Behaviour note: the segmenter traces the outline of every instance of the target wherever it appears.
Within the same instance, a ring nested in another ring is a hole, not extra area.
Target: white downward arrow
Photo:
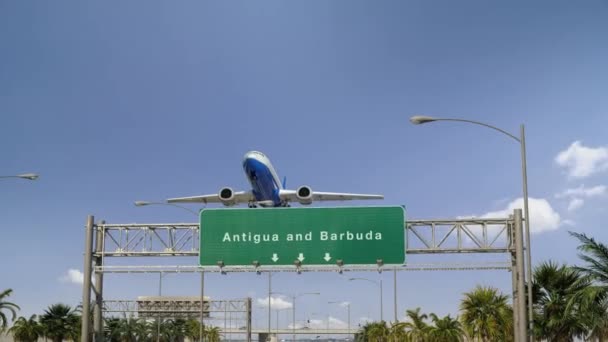
[[[324,260],[327,262],[329,262],[331,259],[330,253],[325,253]]]
[[[301,262],[305,259],[303,253],[299,253],[299,255],[297,259]]]
[[[272,261],[276,263],[278,260],[279,259],[276,253],[273,253],[273,255],[271,259]]]

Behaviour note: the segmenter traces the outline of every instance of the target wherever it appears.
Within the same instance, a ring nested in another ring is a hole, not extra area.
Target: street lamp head
[[[30,180],[36,180],[39,176],[38,174],[32,173],[27,173],[23,174],[17,175],[17,177]]]
[[[151,202],[145,201],[135,201],[134,204],[136,206],[145,206],[151,204]]]
[[[423,116],[418,115],[410,117],[410,121],[411,123],[417,125],[435,121],[438,119],[428,116]]]

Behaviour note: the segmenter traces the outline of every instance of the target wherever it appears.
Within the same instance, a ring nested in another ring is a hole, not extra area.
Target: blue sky
[[[240,165],[244,152],[254,149],[267,153],[281,177],[285,175],[291,188],[306,184],[317,190],[385,194],[384,205],[405,205],[409,219],[449,218],[503,211],[522,194],[519,145],[494,131],[471,125],[445,122],[413,127],[407,119],[416,114],[464,118],[491,123],[517,135],[520,123],[526,124],[530,197],[538,200],[532,208],[534,263],[549,259],[576,263],[576,243],[566,231],[582,231],[605,242],[608,238],[605,228],[608,157],[607,121],[608,57],[608,4],[604,1],[554,1],[491,3],[484,1],[430,1],[240,2],[48,2],[0,1],[0,176],[32,171],[41,174],[39,181],[7,180],[0,181],[0,289],[14,288],[11,299],[22,307],[21,315],[31,315],[58,301],[76,305],[81,299],[81,286],[65,280],[68,270],[82,270],[83,228],[88,213],[112,223],[196,221],[190,213],[169,206],[133,207],[133,200],[153,200],[215,192],[225,185],[241,189],[248,187]],[[372,283],[346,281],[342,275],[324,274],[279,274],[275,280],[276,291],[291,293],[320,291],[322,295],[299,300],[298,319],[328,314],[345,322],[345,309],[327,305],[327,301],[351,301],[353,324],[363,317],[378,318],[377,293]],[[501,271],[485,272],[402,272],[398,277],[400,317],[407,308],[422,307],[425,312],[456,313],[461,293],[479,284],[496,286],[508,292],[511,274]],[[208,275],[207,290],[213,298],[266,297],[266,279],[252,274]],[[105,298],[130,298],[157,293],[158,275],[138,276],[108,275]],[[198,294],[198,277],[189,275],[169,275],[163,278],[163,291],[168,294]],[[392,317],[392,274],[363,273],[355,275],[385,282],[385,317]],[[256,324],[266,326],[263,308],[256,308]],[[280,325],[286,326],[291,318],[280,316]]]

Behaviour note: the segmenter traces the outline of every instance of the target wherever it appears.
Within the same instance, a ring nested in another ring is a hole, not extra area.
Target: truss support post
[[[246,338],[246,342],[251,342],[252,340],[252,298],[248,297],[247,299],[246,297],[246,329],[247,333]]]
[[[528,325],[527,323],[526,306],[524,262],[523,239],[523,234],[522,209],[514,209],[514,216],[515,240],[515,248],[517,275],[517,309],[519,321],[518,330],[515,341],[523,342],[527,341],[527,329]]]
[[[394,315],[394,323],[396,324],[398,321],[398,316],[397,311],[398,313],[397,302],[397,271],[396,267],[394,268],[393,269],[393,278],[394,291],[393,295]]]
[[[82,306],[81,342],[88,342],[91,340],[90,329],[90,320],[91,286],[92,264],[93,244],[94,218],[91,214],[87,218],[87,222],[85,230],[84,266],[84,270]]]
[[[512,291],[513,325],[513,333],[514,339],[517,334],[519,330],[519,319],[517,307],[518,307],[517,281],[518,276],[517,273],[515,246],[515,229],[514,224],[510,223],[509,226],[509,245],[512,249],[511,250],[511,267],[510,271],[512,276]],[[511,216],[512,221],[513,216]]]
[[[200,274],[201,276],[201,297],[200,318],[199,339],[199,341],[203,342],[204,324],[204,306],[205,302],[204,297],[204,270],[201,270]]]
[[[95,272],[95,303],[93,316],[95,342],[103,342],[103,317],[102,313],[103,297],[103,274],[100,269],[99,271]],[[95,247],[96,257],[94,258],[96,266],[102,266],[102,256],[101,258],[103,235],[104,233],[100,227],[96,227]],[[105,222],[101,221],[102,226]]]

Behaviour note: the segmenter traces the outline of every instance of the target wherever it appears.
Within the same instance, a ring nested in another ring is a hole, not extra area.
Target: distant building
[[[139,296],[136,301],[138,318],[156,318],[160,315],[165,317],[180,318],[193,318],[195,319],[200,317],[201,307],[201,303],[200,296]],[[205,297],[204,316],[205,317],[209,317],[209,297]]]

